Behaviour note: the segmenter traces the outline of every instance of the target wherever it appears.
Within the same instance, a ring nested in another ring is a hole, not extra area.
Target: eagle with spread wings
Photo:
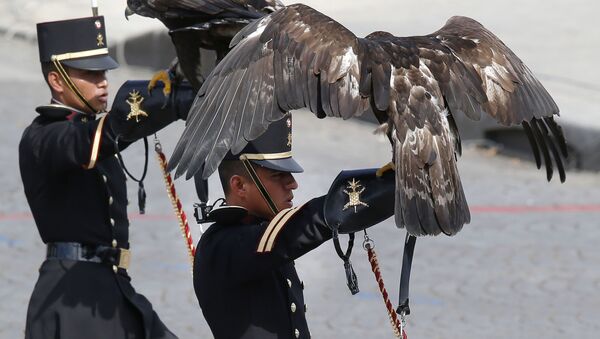
[[[360,38],[331,18],[303,4],[294,4],[258,19],[242,29],[232,41],[233,48],[205,80],[190,111],[185,129],[169,162],[169,169],[189,178],[200,170],[205,178],[214,172],[227,152],[239,153],[247,143],[261,135],[271,122],[279,120],[289,111],[306,107],[318,117],[339,117],[347,119],[366,113],[374,114],[392,144],[396,180],[395,223],[413,235],[457,234],[471,218],[456,164],[461,151],[460,140],[454,116],[460,114],[477,121],[484,113],[506,126],[521,124],[531,145],[538,168],[545,163],[547,179],[551,179],[556,167],[561,181],[565,180],[564,161],[568,154],[562,129],[553,118],[560,112],[552,98],[524,63],[499,39],[475,20],[457,16],[450,18],[442,28],[426,36],[402,37],[379,31]]]

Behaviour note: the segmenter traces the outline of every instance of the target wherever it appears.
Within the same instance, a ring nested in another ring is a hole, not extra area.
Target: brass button
[[[297,308],[295,303],[291,303],[291,304],[290,308],[292,313],[296,313],[295,312]]]
[[[117,243],[116,239],[113,239],[112,242],[112,247],[115,248],[117,247]]]
[[[289,287],[290,289],[292,285],[292,281],[290,279],[286,279],[287,281],[287,283]]]
[[[300,334],[299,330],[297,329],[295,329],[294,333],[296,338],[299,338]]]
[[[112,218],[110,218],[110,222],[112,226],[115,226],[115,220]]]
[[[102,175],[102,176],[104,183],[107,183],[107,177],[104,175]]]
[[[109,205],[112,205],[114,201],[114,200],[112,196],[110,196],[109,199]]]
[[[117,273],[118,271],[118,267],[115,265],[113,265],[112,268],[114,273]]]

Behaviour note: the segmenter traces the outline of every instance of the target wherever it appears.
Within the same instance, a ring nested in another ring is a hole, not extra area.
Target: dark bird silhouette
[[[271,122],[280,119],[286,111],[307,107],[319,117],[331,116],[346,119],[371,111],[391,141],[396,177],[395,222],[413,235],[456,234],[471,218],[455,162],[461,150],[458,132],[453,116],[461,113],[477,121],[486,113],[504,126],[521,124],[529,138],[538,169],[544,161],[548,181],[552,178],[555,165],[562,181],[566,180],[563,161],[567,156],[566,142],[560,127],[553,118],[560,111],[552,98],[523,62],[492,33],[475,20],[464,17],[451,17],[439,31],[424,36],[398,37],[386,32],[376,32],[360,39],[336,21],[305,5],[295,4],[260,19],[245,27],[231,42],[235,46],[206,79],[190,112],[186,127],[169,162],[169,170],[176,169],[175,177],[185,174],[188,179],[202,168],[205,179],[215,170],[227,151],[238,152],[250,141],[260,136]]]
[[[279,0],[127,0],[126,16],[133,14],[159,19],[168,29],[178,57],[178,64],[173,64],[171,68],[173,71],[177,65],[194,88],[199,89],[205,79],[202,73],[200,48],[216,51],[218,63],[227,54],[231,39],[244,27],[255,19],[260,18],[284,6]]]

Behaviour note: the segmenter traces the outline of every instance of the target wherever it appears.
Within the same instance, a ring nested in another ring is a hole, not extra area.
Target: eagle
[[[307,108],[319,118],[336,117],[347,119],[364,114],[373,114],[390,141],[393,150],[392,160],[395,170],[395,224],[415,236],[446,234],[455,235],[471,218],[457,167],[457,158],[461,152],[461,142],[454,116],[461,114],[477,122],[485,113],[504,126],[520,124],[527,135],[538,168],[544,163],[548,182],[557,168],[561,183],[565,180],[564,161],[568,155],[564,134],[554,118],[560,113],[556,103],[530,70],[501,40],[474,19],[458,16],[451,17],[442,28],[426,36],[399,37],[379,30],[361,39],[335,20],[306,5],[293,4],[256,20],[242,29],[231,42],[233,48],[205,80],[190,111],[186,125],[169,162],[169,170],[175,170],[175,178],[185,174],[188,179],[200,170],[204,179],[213,173],[227,152],[239,153],[247,143],[261,135],[271,122],[281,119],[287,111]]]
[[[200,48],[216,51],[217,63],[227,54],[231,40],[241,29],[254,20],[284,7],[280,0],[127,0],[126,17],[135,14],[160,20],[167,27],[176,51],[177,59],[169,67],[173,73],[178,70],[176,80],[181,80],[182,76],[197,90],[202,85],[204,78],[202,73]],[[167,74],[161,73],[160,80],[168,82]]]

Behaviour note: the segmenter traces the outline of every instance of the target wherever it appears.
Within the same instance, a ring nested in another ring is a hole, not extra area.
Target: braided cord
[[[158,138],[155,137],[155,149],[159,163],[163,176],[168,194],[172,204],[175,213],[179,223],[180,228],[185,240],[191,264],[193,265],[195,253],[195,248],[186,215],[182,208],[182,204],[177,195],[175,187],[171,175],[167,171],[167,162],[166,157],[162,151],[162,148]]]
[[[395,311],[389,298],[388,293],[384,285],[383,279],[380,271],[377,256],[372,246],[366,246],[366,248],[373,273],[374,273],[380,291],[384,301],[393,330],[395,337],[400,338],[407,339],[406,333],[402,327],[403,327]],[[402,333],[402,336],[399,334]]]

